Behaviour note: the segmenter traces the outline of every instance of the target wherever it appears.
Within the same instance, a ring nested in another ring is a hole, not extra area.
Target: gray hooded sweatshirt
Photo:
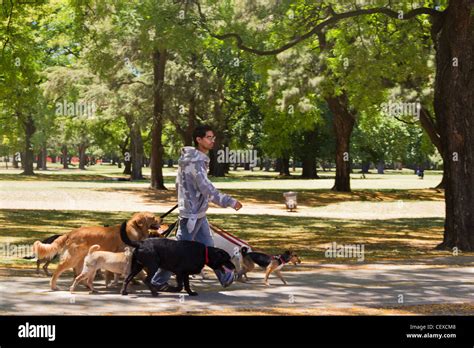
[[[182,148],[178,163],[179,165],[176,180],[176,189],[178,193],[178,198],[179,216],[183,218],[188,218],[187,228],[189,233],[193,232],[197,219],[204,217],[208,208],[208,200],[222,207],[234,207],[237,201],[233,198],[225,194],[219,192],[209,180],[207,174],[210,158],[205,154],[193,147],[189,146]]]

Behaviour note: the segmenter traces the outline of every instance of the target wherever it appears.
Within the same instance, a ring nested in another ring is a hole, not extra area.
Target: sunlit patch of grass
[[[451,255],[446,251],[435,250],[434,247],[443,240],[443,218],[394,219],[388,220],[351,220],[262,215],[257,216],[249,215],[231,215],[209,214],[208,218],[211,224],[217,225],[245,240],[255,249],[268,254],[278,254],[287,249],[295,250],[304,262],[343,263],[357,263],[357,259],[325,258],[326,247],[333,242],[340,244],[364,244],[366,262],[390,259],[410,259]],[[27,244],[54,234],[67,232],[75,228],[82,226],[119,224],[132,215],[128,212],[59,211],[33,210],[0,210],[0,243]],[[166,218],[167,223],[174,222],[177,217],[175,213]],[[6,264],[2,260],[0,264]]]

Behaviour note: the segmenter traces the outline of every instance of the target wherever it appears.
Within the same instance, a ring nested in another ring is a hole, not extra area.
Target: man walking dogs
[[[192,240],[203,243],[207,246],[214,246],[214,243],[206,216],[206,212],[208,208],[208,200],[222,207],[232,207],[236,210],[242,209],[242,204],[234,198],[219,192],[209,180],[207,174],[210,159],[207,155],[209,151],[213,149],[215,141],[215,137],[211,128],[206,125],[200,125],[193,131],[193,139],[196,147],[189,146],[182,148],[176,180],[176,187],[178,195],[179,223],[177,234],[177,240]],[[152,279],[152,283],[157,289],[157,291],[173,291],[174,287],[169,286],[168,281],[172,273],[159,268]]]

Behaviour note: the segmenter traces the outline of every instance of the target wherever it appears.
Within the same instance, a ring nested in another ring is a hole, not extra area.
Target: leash
[[[162,234],[163,237],[167,238],[175,228],[177,224],[178,221],[175,222],[169,226],[167,230],[164,232]]]
[[[209,261],[208,251],[208,247],[206,245],[205,250],[205,265],[208,265]]]
[[[172,212],[178,207],[178,204],[175,205],[175,206],[168,211],[159,217],[162,219],[164,218]]]

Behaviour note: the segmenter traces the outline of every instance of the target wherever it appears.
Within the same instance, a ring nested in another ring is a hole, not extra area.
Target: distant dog
[[[67,270],[73,268],[76,274],[80,274],[83,268],[84,258],[88,253],[91,246],[98,244],[103,251],[120,252],[124,250],[125,246],[120,237],[120,225],[107,227],[97,226],[81,227],[62,235],[50,244],[44,244],[37,240],[33,245],[33,250],[39,258],[50,257],[59,253],[62,254],[60,262],[51,279],[50,284],[52,290],[57,290],[57,280],[62,273]],[[126,232],[132,239],[139,240],[147,238],[149,233],[148,229],[158,229],[162,220],[150,213],[135,213],[127,223]]]
[[[201,272],[202,268],[206,265],[213,269],[216,273],[223,286],[228,286],[230,283],[223,283],[224,275],[232,273],[232,282],[235,268],[234,264],[230,261],[230,255],[225,251],[221,249],[212,247],[207,247],[203,244],[195,241],[179,241],[163,238],[151,238],[140,241],[131,241],[128,237],[126,231],[126,223],[124,222],[121,227],[121,231],[120,235],[124,243],[135,248],[132,257],[131,271],[123,283],[122,291],[122,295],[128,295],[127,288],[129,282],[144,268],[148,271],[144,282],[149,288],[153,296],[157,296],[158,292],[151,283],[151,279],[159,268],[167,270],[175,274],[178,287],[173,291],[180,292],[184,288],[190,296],[195,296],[198,294],[190,289],[189,278],[190,274],[197,274]]]
[[[36,255],[28,256],[24,257],[24,259],[32,259],[37,258],[37,266],[36,273],[39,274],[40,272],[39,268],[42,262],[46,262],[45,263],[42,268],[43,268],[44,272],[47,276],[51,276],[51,275],[48,270],[48,268],[49,264],[59,255],[55,254],[54,255],[50,255],[46,257],[41,258]],[[50,244],[54,242],[57,238],[61,236],[62,235],[57,234],[52,236],[51,236],[41,241],[41,243],[46,244]]]
[[[81,274],[76,277],[70,289],[71,293],[76,289],[77,284],[83,280],[87,280],[87,285],[92,292],[96,292],[93,286],[93,281],[98,270],[101,269],[114,273],[116,275],[121,275],[126,276],[130,273],[131,257],[132,253],[128,247],[126,248],[124,252],[117,252],[117,253],[105,251],[98,251],[101,247],[98,245],[94,245],[90,247],[89,251],[84,260],[84,265]],[[107,289],[109,280],[107,275],[105,280]]]
[[[273,256],[262,253],[256,252],[252,252],[248,253],[248,247],[242,247],[241,249],[242,257],[241,269],[239,273],[238,272],[240,280],[243,276],[248,280],[247,273],[252,271],[256,264],[266,269],[264,281],[265,285],[269,286],[268,278],[273,271],[282,281],[286,286],[287,283],[280,272],[286,263],[292,263],[295,265],[301,263],[301,261],[296,254],[290,251],[286,251],[281,255]]]

